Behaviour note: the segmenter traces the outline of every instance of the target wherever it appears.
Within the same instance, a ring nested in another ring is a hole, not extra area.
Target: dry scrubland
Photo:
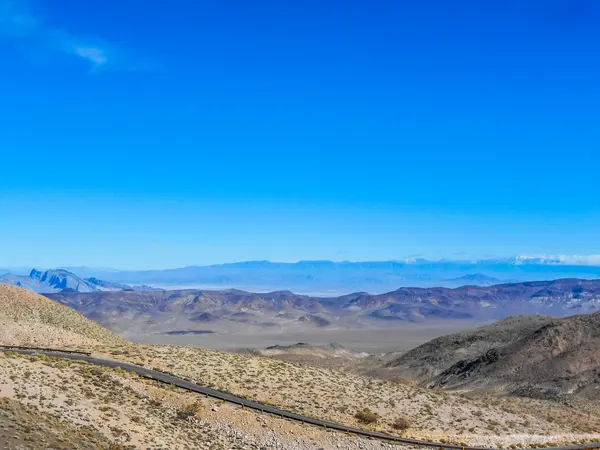
[[[55,436],[61,448],[86,448],[76,444],[79,440],[90,443],[89,448],[125,449],[130,448],[159,449],[305,449],[323,448],[374,449],[391,448],[386,444],[349,437],[339,433],[325,433],[319,429],[256,413],[185,391],[173,388],[117,370],[108,369],[82,363],[39,356],[27,356],[0,353],[0,419],[16,405],[22,410],[30,411],[30,418],[18,420],[30,433],[38,429],[38,421],[47,421],[48,436],[44,435],[47,443]],[[0,438],[28,441],[24,430],[11,429]],[[41,448],[33,444],[30,448]]]
[[[70,309],[22,289],[0,284],[0,344],[78,348],[175,374],[193,381],[314,417],[407,436],[488,446],[533,446],[542,443],[561,443],[600,439],[600,417],[593,409],[579,410],[556,404],[532,400],[478,395],[474,397],[421,389],[402,382],[384,381],[328,369],[319,369],[261,357],[183,347],[140,345],[130,344]],[[38,448],[39,439],[58,439],[66,449],[76,437],[93,448],[254,448],[277,449],[352,448],[370,449],[391,448],[389,444],[351,437],[260,414],[169,387],[119,371],[75,362],[39,356],[23,356],[0,353],[0,421],[1,439],[27,442],[30,448]],[[49,429],[46,438],[31,432],[38,422]],[[22,417],[27,430],[15,428],[15,417]]]
[[[129,448],[170,449],[280,449],[301,450],[346,448],[372,450],[391,448],[389,444],[352,437],[339,433],[329,433],[317,428],[257,413],[138,377],[132,374],[73,361],[37,356],[25,356],[10,352],[0,354],[0,444],[4,448],[78,448],[102,448],[114,450]],[[0,345],[23,345],[92,350],[136,348],[124,340],[72,310],[46,298],[17,287],[0,284]]]
[[[24,345],[54,347],[66,347],[80,345],[92,345],[105,344],[114,345],[125,344],[124,340],[93,321],[88,320],[84,316],[70,308],[35,293],[16,286],[0,283],[0,343],[4,345]]]
[[[97,349],[113,358],[131,361],[147,367],[172,373],[195,382],[310,416],[381,431],[413,437],[490,446],[567,442],[600,439],[600,416],[591,410],[578,410],[550,402],[486,395],[469,396],[417,388],[398,381],[385,381],[332,370],[316,368],[254,356],[183,347],[133,345],[126,347]],[[359,418],[355,415],[366,407],[377,416]]]

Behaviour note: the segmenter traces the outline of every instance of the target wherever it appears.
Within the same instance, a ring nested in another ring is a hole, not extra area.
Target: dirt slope
[[[123,339],[72,309],[26,289],[6,284],[0,282],[0,345],[24,345],[54,347],[72,347],[90,345],[119,345],[124,343]]]

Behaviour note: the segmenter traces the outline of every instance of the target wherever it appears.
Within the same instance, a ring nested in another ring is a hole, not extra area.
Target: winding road
[[[327,429],[334,430],[361,436],[410,445],[459,450],[493,450],[488,448],[463,446],[452,444],[411,439],[373,431],[370,431],[305,416],[289,411],[282,410],[275,407],[246,399],[221,391],[198,385],[181,378],[162,372],[146,368],[135,364],[92,356],[90,353],[31,347],[14,347],[0,346],[0,351],[31,355],[38,354],[43,354],[51,357],[82,361],[92,364],[109,368],[119,368],[125,371],[150,379],[176,386],[183,389],[208,396],[255,410]],[[546,447],[545,450],[575,450],[600,449],[600,441],[586,444],[555,447]]]

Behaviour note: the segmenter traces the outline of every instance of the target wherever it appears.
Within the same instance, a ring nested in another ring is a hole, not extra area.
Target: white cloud
[[[14,41],[24,48],[37,52],[42,51],[66,54],[86,61],[94,71],[100,69],[129,69],[123,65],[123,53],[105,41],[84,36],[80,36],[52,26],[46,23],[39,17],[21,0],[0,0],[0,36]]]
[[[543,264],[566,265],[577,265],[600,266],[600,255],[524,255],[516,258],[516,263],[534,263]]]
[[[108,57],[106,53],[103,49],[91,47],[75,47],[75,53],[79,56],[88,60],[93,64],[100,66],[108,63],[109,61]]]

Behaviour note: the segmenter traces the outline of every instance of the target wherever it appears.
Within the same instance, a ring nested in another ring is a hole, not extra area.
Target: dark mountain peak
[[[467,282],[471,282],[491,284],[497,284],[501,282],[501,280],[497,278],[486,275],[482,273],[472,273],[474,274],[469,274],[456,278],[450,281]]]
[[[32,269],[29,275],[30,278],[39,279],[42,277],[43,272],[34,268],[35,269]]]

